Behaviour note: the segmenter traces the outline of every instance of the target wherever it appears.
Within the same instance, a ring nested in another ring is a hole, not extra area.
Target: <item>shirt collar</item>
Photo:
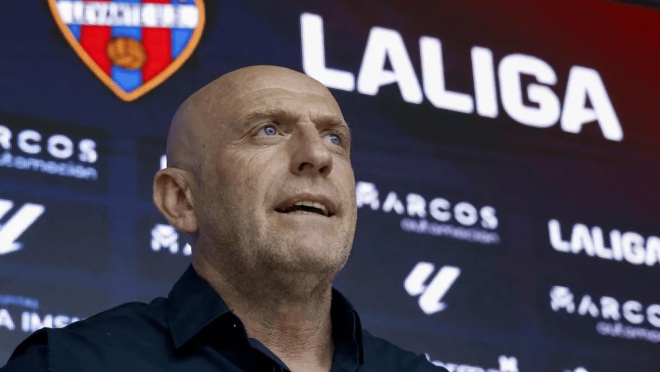
[[[220,296],[202,277],[197,274],[191,264],[173,287],[168,296],[166,317],[172,336],[175,348],[179,349],[191,340],[214,321],[219,318],[232,313]],[[333,339],[337,349],[340,345],[343,353],[348,353],[350,357],[360,364],[364,362],[362,339],[362,329],[360,320],[356,311],[350,303],[340,292],[332,288],[331,316],[333,327]]]
[[[217,293],[202,277],[197,274],[192,265],[190,265],[181,277],[175,284],[169,294],[167,302],[166,319],[171,332],[175,348],[179,349],[212,322],[223,315],[231,314],[230,310],[222,299]]]

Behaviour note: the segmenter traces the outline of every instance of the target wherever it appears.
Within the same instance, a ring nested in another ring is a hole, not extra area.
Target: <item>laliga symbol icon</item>
[[[178,70],[190,56],[198,44],[201,37],[205,21],[205,10],[203,0],[48,0],[51,11],[58,26],[65,38],[82,60],[103,83],[120,98],[125,101],[133,101],[158,86]]]

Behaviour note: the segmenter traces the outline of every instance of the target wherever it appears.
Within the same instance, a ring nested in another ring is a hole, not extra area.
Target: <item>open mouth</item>
[[[318,202],[306,201],[301,201],[288,206],[281,207],[274,209],[279,213],[315,213],[326,217],[330,217],[334,215],[324,204]]]

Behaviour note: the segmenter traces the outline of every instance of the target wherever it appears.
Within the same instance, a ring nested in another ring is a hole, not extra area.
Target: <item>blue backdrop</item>
[[[0,360],[1,366],[19,342],[41,326],[61,327],[127,301],[147,301],[166,294],[190,261],[190,246],[157,212],[150,199],[153,176],[164,163],[165,139],[170,119],[183,99],[222,74],[247,65],[274,64],[304,72],[326,84],[337,99],[354,134],[352,162],[356,175],[359,218],[352,258],[334,284],[356,305],[366,329],[453,371],[566,372],[660,371],[660,214],[660,127],[656,124],[660,82],[659,11],[607,1],[584,0],[421,2],[344,1],[130,0],[99,1],[27,0],[3,4],[0,13]]]

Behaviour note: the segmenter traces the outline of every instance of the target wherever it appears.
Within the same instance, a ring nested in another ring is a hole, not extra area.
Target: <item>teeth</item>
[[[329,213],[327,207],[321,203],[317,202],[307,201],[302,201],[294,203],[294,205],[301,206],[311,207],[313,208],[320,209],[326,217],[327,215],[328,217]]]

